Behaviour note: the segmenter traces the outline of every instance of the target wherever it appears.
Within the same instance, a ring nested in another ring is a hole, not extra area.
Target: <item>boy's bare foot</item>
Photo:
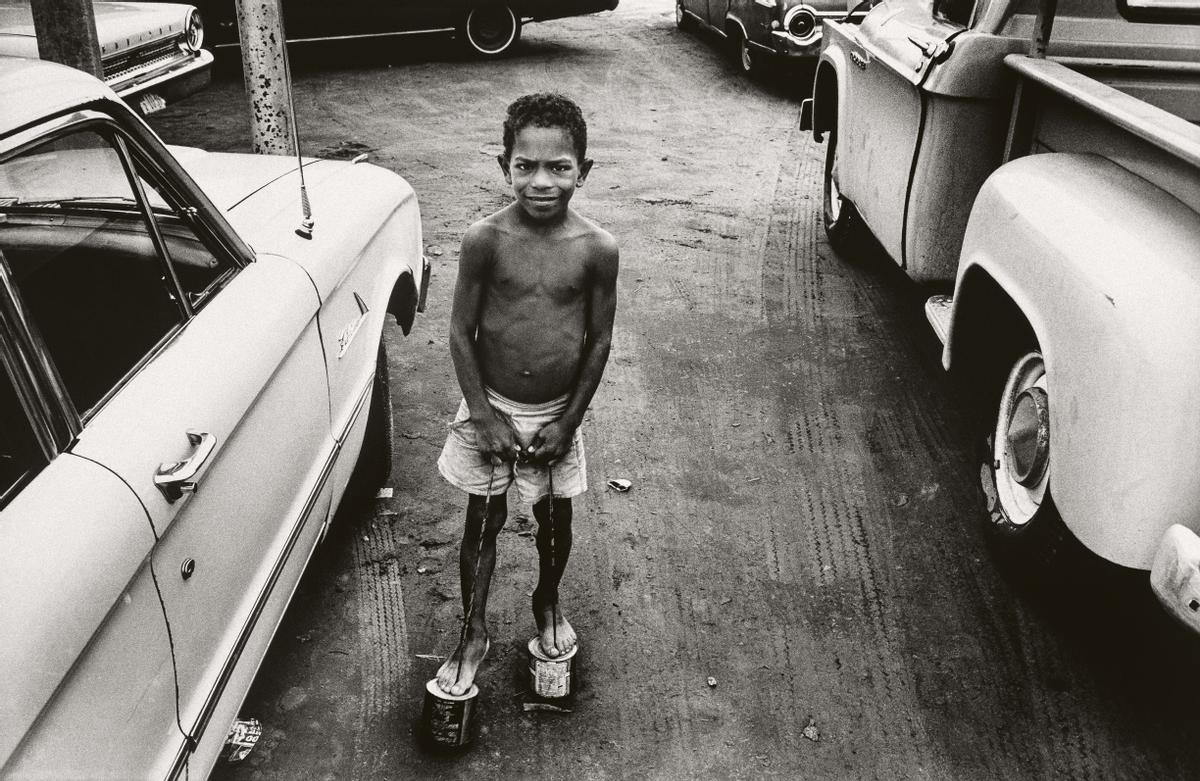
[[[574,648],[577,642],[576,633],[562,613],[556,599],[543,602],[534,596],[534,612],[538,627],[541,649],[546,656],[554,658],[564,655]]]
[[[444,692],[456,696],[461,696],[470,690],[479,666],[485,658],[490,647],[490,640],[485,632],[468,631],[466,639],[442,665],[437,674],[438,685]]]

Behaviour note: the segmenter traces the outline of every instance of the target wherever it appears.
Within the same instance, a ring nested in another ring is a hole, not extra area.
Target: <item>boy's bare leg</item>
[[[490,582],[496,559],[496,539],[505,522],[507,514],[506,495],[493,496],[489,508],[486,496],[469,495],[464,533],[460,551],[460,580],[465,622],[470,614],[463,641],[448,660],[440,667],[437,678],[439,687],[445,692],[455,695],[465,694],[473,683],[477,670],[487,651],[486,607]],[[474,596],[473,609],[470,603],[472,592]]]
[[[572,508],[570,499],[553,499],[553,524],[549,516],[551,500],[548,496],[534,505],[533,512],[538,524],[537,545],[539,556],[539,582],[533,594],[532,604],[543,652],[550,657],[557,657],[571,650],[577,642],[576,633],[563,615],[559,601],[558,587],[568,560],[572,543]]]

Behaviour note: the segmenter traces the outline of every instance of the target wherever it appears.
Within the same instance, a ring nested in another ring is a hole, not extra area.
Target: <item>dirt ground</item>
[[[796,128],[804,74],[785,69],[758,83],[741,77],[715,37],[676,31],[668,0],[624,0],[614,13],[528,26],[515,57],[480,63],[446,52],[446,40],[316,48],[298,52],[293,66],[302,145],[307,154],[345,157],[360,153],[408,178],[418,193],[434,276],[428,310],[409,337],[388,333],[397,421],[393,495],[347,511],[313,562],[242,712],[264,721],[264,740],[246,761],[217,770],[221,779],[580,778],[1183,779],[1200,769],[1194,647],[1164,626],[1144,592],[1118,601],[1108,580],[1066,584],[1056,596],[1021,592],[1002,573],[982,537],[973,439],[939,363],[939,346],[920,312],[925,293],[879,258],[839,258],[827,247],[820,225],[822,148]],[[509,201],[495,158],[504,106],[521,92],[566,91],[585,106],[596,167],[575,205],[618,237],[623,256],[613,357],[585,425],[592,489],[576,504],[575,547],[564,588],[564,604],[582,639],[583,688],[567,713],[525,712],[525,644],[534,630],[529,604],[536,564],[529,508],[517,506],[503,535],[489,613],[494,648],[481,673],[480,737],[469,751],[449,758],[426,754],[413,739],[425,683],[457,640],[460,611],[455,571],[463,498],[439,479],[434,463],[459,398],[445,336],[459,240],[467,224]],[[167,141],[218,150],[248,151],[248,114],[239,76],[226,78],[152,119]],[[628,494],[605,490],[610,477],[633,481]]]

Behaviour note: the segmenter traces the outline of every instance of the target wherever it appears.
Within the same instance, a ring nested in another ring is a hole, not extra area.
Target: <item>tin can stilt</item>
[[[455,749],[465,747],[474,739],[474,718],[479,690],[475,684],[464,694],[456,696],[445,692],[438,686],[436,677],[427,683],[422,715],[422,734],[430,747],[441,749]]]
[[[529,670],[529,683],[531,691],[537,696],[548,699],[557,699],[572,696],[578,688],[578,670],[577,666],[579,647],[578,643],[565,656],[551,658],[545,655],[540,646],[539,638],[535,636],[528,642],[528,651],[530,659]]]

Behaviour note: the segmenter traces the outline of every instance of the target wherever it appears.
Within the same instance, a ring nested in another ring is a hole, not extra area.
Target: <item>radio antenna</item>
[[[290,66],[285,23],[281,5],[279,11],[279,19],[280,29],[283,40],[282,44],[284,67],[286,78],[288,107],[291,118],[291,126],[292,140],[297,159],[300,182],[300,194],[302,214],[300,225],[295,230],[296,235],[308,240],[312,239],[315,223],[306,187],[303,160],[300,150],[297,116],[294,104],[292,77]]]

